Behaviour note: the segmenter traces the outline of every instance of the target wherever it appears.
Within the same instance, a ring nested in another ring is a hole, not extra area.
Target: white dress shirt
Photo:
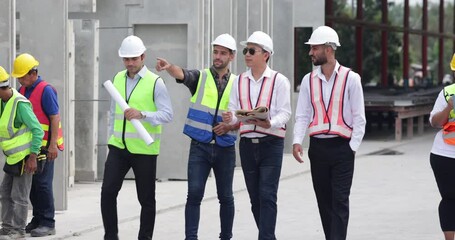
[[[455,145],[451,145],[444,142],[442,134],[442,130],[438,131],[434,139],[433,146],[432,145],[431,153],[442,156],[450,158],[455,158]],[[440,112],[446,108],[448,104],[444,96],[443,91],[442,89],[438,96],[433,108],[430,114],[429,120],[431,124],[434,115]]]
[[[290,82],[284,75],[278,74],[275,81],[275,86],[272,95],[272,101],[270,104],[270,118],[271,128],[279,129],[280,128],[284,128],[291,116],[292,111],[290,101]],[[255,80],[250,70],[243,73],[242,76],[247,76],[250,80],[250,99],[254,109],[257,101],[264,77],[270,78],[274,77],[273,71],[268,65],[261,77],[257,80]],[[241,110],[238,93],[238,89],[239,75],[233,84],[230,96],[229,109],[233,114],[233,118],[230,124],[235,124],[238,120],[235,116],[235,110]],[[252,132],[241,135],[244,137],[253,138],[266,136],[263,134]]]
[[[146,112],[142,111],[146,116],[144,120],[148,122],[152,125],[158,125],[171,122],[173,117],[173,111],[169,94],[162,78],[158,78],[155,85],[154,94],[154,100],[157,110],[156,112]],[[148,70],[145,64],[142,69],[135,75],[133,79],[127,75],[126,85],[127,99],[131,93],[140,79],[144,76]],[[116,102],[111,98],[110,112],[109,123],[109,134],[111,135],[113,132],[113,127],[115,112]]]
[[[343,109],[343,118],[348,126],[352,127],[352,134],[350,142],[350,146],[353,151],[357,151],[360,145],[364,135],[366,122],[363,93],[360,76],[351,70],[347,79]],[[301,83],[296,109],[293,144],[300,144],[302,143],[309,125],[313,119],[314,110],[311,103],[310,84],[310,72],[304,76],[304,77]],[[317,70],[317,75],[321,80],[322,84],[323,100],[327,110],[333,86],[340,65],[337,61],[333,74],[328,81],[322,72],[320,66]],[[323,138],[334,137],[336,136],[320,134],[313,137]]]

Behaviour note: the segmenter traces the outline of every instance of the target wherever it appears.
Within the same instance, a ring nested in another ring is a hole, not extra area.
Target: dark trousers
[[[157,155],[151,155],[132,154],[127,149],[120,149],[113,146],[109,145],[109,153],[105,164],[104,175],[101,192],[101,210],[105,233],[104,239],[118,239],[117,197],[122,185],[125,176],[131,167],[135,176],[137,195],[141,207],[140,222],[140,227],[138,237],[139,240],[148,239],[152,239],[155,221],[156,206],[155,193],[156,167]]]
[[[43,171],[39,173],[34,173],[32,183],[30,194],[30,200],[33,207],[33,217],[31,221],[34,225],[43,226],[54,228],[55,226],[55,222],[54,218],[55,212],[53,190],[54,163],[54,161],[41,160],[44,165]]]
[[[235,164],[235,147],[220,147],[215,144],[210,144],[202,143],[192,140],[190,149],[188,165],[188,192],[185,210],[185,240],[198,240],[198,229],[200,217],[200,206],[204,195],[207,179],[212,168],[216,182],[217,194],[220,205],[220,211],[219,211],[221,230],[219,237],[222,240],[227,240],[232,238],[232,232],[235,209],[234,204],[233,190],[232,189]]]
[[[311,137],[308,155],[311,163],[311,171],[313,184],[318,204],[319,211],[326,239],[329,240],[342,240],[346,239],[349,214],[349,198],[354,169],[354,154],[349,145],[349,139],[344,139],[339,137],[322,139],[320,138]]]
[[[455,231],[455,180],[454,176],[455,170],[455,159],[442,156],[431,153],[430,156],[430,161],[435,177],[439,191],[441,195],[442,199],[439,205],[439,212],[440,224],[442,231]]]
[[[257,226],[259,231],[259,240],[276,240],[275,233],[277,214],[277,194],[282,164],[284,144],[284,139],[270,136],[260,140],[258,139],[241,138],[239,146],[240,150],[241,163],[247,189],[249,194],[251,205],[251,209]]]

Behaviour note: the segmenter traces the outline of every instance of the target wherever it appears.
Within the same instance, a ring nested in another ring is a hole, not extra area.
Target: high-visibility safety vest
[[[5,106],[1,114],[0,119],[0,146],[6,156],[6,164],[12,165],[17,163],[22,160],[31,153],[30,149],[32,140],[32,134],[29,128],[23,123],[19,128],[15,128],[14,124],[16,116],[18,104],[20,102],[27,104],[32,104],[25,97],[21,95],[14,89],[12,89],[13,93],[12,97],[8,101]]]
[[[210,143],[214,138],[216,145],[223,147],[233,146],[235,144],[236,136],[236,131],[230,131],[227,133],[220,136],[214,134],[212,129],[217,123],[222,122],[222,112],[228,111],[229,98],[233,83],[236,77],[234,74],[231,74],[227,84],[220,98],[214,78],[209,69],[201,70],[196,91],[190,100],[190,105],[183,133],[195,140],[204,143]]]
[[[443,126],[442,133],[443,138],[444,142],[451,145],[455,145],[455,114],[454,109],[452,109],[449,114],[449,118],[447,123]],[[444,87],[443,92],[446,101],[449,101],[450,97],[455,95],[455,84],[451,84],[451,85]]]
[[[50,120],[44,111],[42,106],[42,97],[44,90],[46,86],[50,86],[56,94],[55,89],[45,81],[42,81],[37,84],[32,92],[29,97],[29,100],[33,106],[33,110],[38,120],[39,121],[44,132],[44,138],[43,136],[42,146],[48,148],[49,144],[49,139],[51,135],[50,126]],[[64,150],[63,134],[61,122],[59,121],[58,125],[59,125],[58,131],[57,146],[60,151]],[[19,90],[20,93],[25,96],[26,87],[20,87]]]
[[[268,107],[270,113],[271,109],[271,106],[273,94],[273,90],[275,86],[276,79],[278,72],[272,70],[272,77],[263,77],[261,88],[259,94],[258,99],[255,106],[251,101],[250,92],[250,78],[246,76],[240,75],[239,79],[238,88],[238,94],[239,98],[240,108],[244,110],[251,110],[259,106],[264,107]],[[263,134],[276,136],[284,139],[286,132],[286,128],[271,129],[273,128],[266,129],[253,124],[244,124],[241,121],[240,126],[240,135],[244,134],[254,132]]]
[[[130,121],[129,121],[124,117],[124,113],[118,104],[116,104],[114,122],[114,131],[108,142],[109,145],[115,146],[121,149],[126,149],[130,152],[135,154],[158,155],[160,151],[161,125],[152,126],[148,121],[140,120],[146,130],[154,140],[153,144],[148,145],[144,142]],[[140,79],[128,98],[126,98],[127,94],[126,84],[127,74],[126,69],[116,74],[113,84],[120,94],[126,101],[130,108],[134,108],[141,111],[156,112],[157,110],[154,100],[154,92],[156,82],[159,76],[149,71]]]
[[[333,135],[337,135],[344,138],[351,138],[352,132],[352,127],[345,123],[343,116],[343,109],[345,97],[346,84],[350,69],[342,66],[340,66],[334,81],[329,103],[327,110],[325,106],[322,93],[322,80],[317,75],[317,70],[312,71],[310,78],[310,84],[311,102],[313,109],[313,119],[308,128],[310,136],[321,134]]]

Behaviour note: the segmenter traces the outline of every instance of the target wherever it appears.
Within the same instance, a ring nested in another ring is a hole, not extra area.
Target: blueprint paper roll
[[[124,111],[129,108],[128,104],[125,101],[114,86],[110,80],[106,80],[103,84],[107,91],[117,104],[119,104],[120,108]],[[138,119],[133,119],[131,120],[130,120],[132,124],[137,131],[144,142],[148,145],[152,144],[154,142],[153,138],[152,138]]]

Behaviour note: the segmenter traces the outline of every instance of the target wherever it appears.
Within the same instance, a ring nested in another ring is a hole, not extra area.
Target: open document
[[[268,108],[263,106],[259,106],[251,110],[239,110],[235,111],[235,114],[239,121],[246,122],[247,120],[254,119],[258,119],[263,120],[268,118],[269,116],[269,110]]]

